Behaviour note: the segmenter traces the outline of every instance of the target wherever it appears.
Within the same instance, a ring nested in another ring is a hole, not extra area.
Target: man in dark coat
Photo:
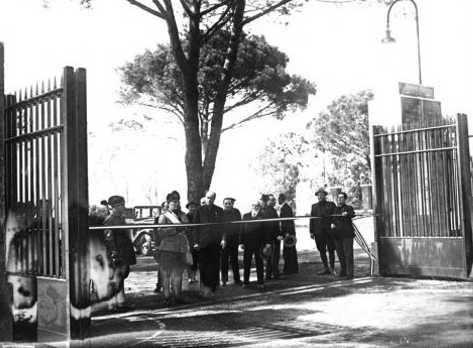
[[[220,247],[222,235],[221,231],[222,225],[215,225],[213,226],[205,226],[197,227],[194,238],[195,246],[199,253],[199,260],[200,278],[203,296],[208,297],[213,297],[219,283],[219,268]],[[205,194],[206,201],[206,205],[198,208],[195,215],[194,223],[221,223],[223,218],[223,209],[214,204],[216,193],[210,191]]]
[[[117,307],[123,309],[127,307],[125,304],[124,280],[129,274],[130,265],[136,264],[136,258],[133,246],[128,230],[122,229],[116,229],[112,230],[105,230],[105,238],[108,248],[111,252],[113,261],[124,270],[123,278],[119,285],[119,292],[116,297],[117,299]],[[122,225],[126,224],[124,215],[125,209],[125,201],[123,197],[115,195],[110,197],[108,200],[108,204],[111,208],[111,213],[105,220],[104,225],[107,226]]]
[[[298,273],[298,267],[297,252],[295,243],[296,237],[295,224],[294,220],[286,220],[280,222],[281,228],[281,232],[284,238],[283,249],[284,266],[283,270],[284,274],[289,274]],[[278,198],[278,202],[280,206],[280,218],[294,217],[293,211],[289,204],[287,203],[285,195],[281,193]],[[289,241],[293,241],[293,245],[288,243]]]
[[[271,252],[270,256],[266,260],[266,280],[270,280],[271,278],[278,279],[279,277],[279,265],[281,242],[282,238],[280,229],[280,225],[278,221],[272,221],[268,222],[265,222],[266,228],[271,237]],[[267,196],[267,202],[265,207],[263,210],[263,215],[265,219],[271,219],[278,218],[277,212],[275,208],[276,202],[275,196],[271,194],[269,195],[263,195],[261,201],[265,200],[263,196]]]
[[[310,232],[311,238],[315,239],[316,245],[317,248],[324,266],[324,270],[318,274],[324,275],[329,274],[334,274],[335,252],[335,241],[331,230],[331,226],[336,209],[336,205],[332,202],[326,201],[327,192],[322,188],[315,193],[319,199],[318,203],[313,204],[311,210],[311,217],[317,217],[317,219],[310,219]],[[328,249],[330,268],[329,267],[326,254]]]
[[[232,267],[234,283],[239,285],[241,284],[238,261],[238,246],[240,238],[240,234],[241,224],[227,224],[223,226],[222,248],[221,261],[221,275],[222,285],[225,286],[228,281],[228,276],[229,260]],[[239,210],[234,207],[235,198],[228,197],[223,200],[223,222],[240,221],[241,219],[241,214]]]
[[[264,247],[270,247],[271,237],[265,228],[265,224],[262,222],[254,222],[250,223],[244,224],[241,240],[241,244],[244,251],[244,281],[243,286],[246,287],[249,283],[251,263],[254,254],[255,260],[258,286],[260,289],[264,289],[264,267],[262,257],[262,251]],[[244,214],[243,220],[248,221],[261,219],[264,217],[261,209],[261,205],[260,201],[257,201],[252,204],[251,212]]]
[[[352,221],[352,219],[355,215],[353,207],[346,204],[347,196],[345,192],[338,193],[337,201],[337,205],[335,213],[336,217],[334,220],[334,229],[336,248],[337,253],[341,267],[339,274],[342,277],[353,278],[353,268],[354,264],[353,249],[353,240],[355,236]]]

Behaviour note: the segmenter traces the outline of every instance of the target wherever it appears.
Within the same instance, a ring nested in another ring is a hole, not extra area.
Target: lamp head
[[[386,29],[386,36],[380,41],[383,43],[394,43],[396,40],[391,36],[391,32],[390,29]]]

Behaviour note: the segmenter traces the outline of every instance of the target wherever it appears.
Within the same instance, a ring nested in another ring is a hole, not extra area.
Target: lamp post
[[[414,5],[415,11],[416,30],[417,40],[417,49],[418,69],[418,73],[419,83],[421,86],[422,82],[421,65],[420,44],[419,29],[419,25],[418,8],[416,2],[413,0],[405,0],[410,2]],[[390,14],[392,9],[395,4],[404,0],[394,0],[390,5],[387,12],[386,29],[386,37],[382,39],[382,43],[392,43],[396,40],[391,36],[390,25]]]

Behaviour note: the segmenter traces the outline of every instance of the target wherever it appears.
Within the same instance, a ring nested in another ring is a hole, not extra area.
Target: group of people
[[[186,204],[187,214],[181,210],[180,195],[176,190],[167,195],[166,204],[155,222],[167,226],[155,229],[153,238],[154,242],[154,255],[159,267],[156,287],[155,291],[162,291],[166,300],[171,304],[179,300],[181,296],[183,275],[187,269],[190,282],[196,281],[196,272],[199,271],[201,292],[204,297],[213,297],[218,287],[227,285],[230,267],[233,274],[233,283],[247,287],[250,283],[250,270],[254,257],[256,269],[257,288],[264,289],[265,281],[279,278],[281,272],[279,268],[282,244],[284,264],[282,272],[286,274],[298,273],[298,265],[296,245],[296,235],[293,211],[284,194],[278,196],[278,209],[276,209],[276,197],[271,194],[264,194],[252,203],[250,211],[242,215],[239,210],[234,207],[235,199],[229,196],[223,199],[223,208],[215,204],[216,193],[208,191],[199,204],[193,201]],[[353,245],[354,233],[352,222],[354,211],[352,207],[346,204],[347,195],[343,191],[338,194],[336,204],[327,200],[327,192],[322,188],[315,193],[319,200],[311,208],[310,234],[316,243],[324,268],[320,274],[331,274],[349,278],[353,278]],[[119,230],[110,233],[108,238],[121,253],[120,258],[129,265],[136,263],[131,242],[125,232]],[[106,203],[111,209],[110,214],[105,220],[105,225],[121,225],[125,223],[123,215],[124,199],[120,196],[112,196]],[[243,250],[243,281],[241,277],[238,256],[239,249]],[[339,257],[340,271],[335,273],[335,251]],[[290,218],[281,220],[277,218]]]
[[[339,277],[353,278],[354,257],[353,254],[354,228],[352,223],[352,219],[355,215],[353,207],[346,204],[347,196],[346,192],[340,192],[337,196],[337,204],[327,200],[327,192],[322,188],[315,193],[318,198],[318,203],[313,204],[311,211],[310,231],[311,238],[315,240],[324,268],[320,274],[325,275],[331,274],[336,275],[335,266],[335,250],[340,264],[340,270],[338,274]]]
[[[215,204],[216,192],[208,192],[199,204],[190,201],[186,206],[188,213],[182,212],[180,206],[180,194],[174,191],[167,195],[165,208],[157,219],[156,224],[177,225],[156,229],[154,239],[156,248],[155,257],[159,267],[156,291],[163,291],[165,298],[172,302],[179,299],[182,286],[182,275],[188,267],[190,282],[195,281],[196,271],[199,270],[202,296],[213,297],[218,286],[227,286],[229,269],[231,267],[234,283],[245,287],[249,285],[252,259],[255,258],[258,288],[264,288],[264,279],[278,278],[280,274],[279,265],[282,240],[283,242],[284,274],[298,273],[297,251],[295,245],[295,228],[293,220],[283,221],[256,221],[263,219],[272,219],[280,217],[293,217],[293,212],[284,195],[279,195],[279,215],[276,209],[276,199],[274,195],[264,195],[252,204],[251,211],[243,215],[234,206],[235,198],[227,197],[223,199],[223,208]],[[238,257],[239,249],[243,249],[243,282],[241,278]],[[177,226],[186,223],[204,224],[199,226]],[[266,266],[262,260],[266,259]]]

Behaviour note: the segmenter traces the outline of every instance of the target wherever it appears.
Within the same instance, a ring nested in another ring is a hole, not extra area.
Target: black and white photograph
[[[0,0],[0,348],[225,347],[473,347],[473,1],[465,0]]]

